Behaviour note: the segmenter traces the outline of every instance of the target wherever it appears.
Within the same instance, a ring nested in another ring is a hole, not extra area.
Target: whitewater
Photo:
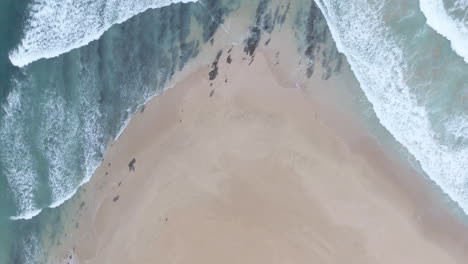
[[[468,1],[461,0],[455,1],[448,9],[444,4],[443,0],[420,0],[420,8],[427,20],[427,24],[440,34],[447,38],[450,42],[453,49],[456,53],[463,57],[465,62],[468,63]]]
[[[393,38],[392,33],[384,22],[385,0],[377,3],[360,0],[349,2],[334,0],[315,0],[325,17],[338,48],[347,58],[366,96],[371,103],[380,123],[417,159],[428,176],[468,213],[468,192],[465,188],[468,184],[468,148],[464,146],[458,147],[442,142],[440,132],[434,129],[435,125],[430,116],[430,110],[413,91],[417,88],[423,90],[427,84],[422,84],[415,88],[413,83],[409,82],[414,75],[405,55],[405,49],[398,39]],[[193,2],[197,0],[148,0],[144,1],[132,0],[85,1],[73,0],[62,1],[56,0],[34,0],[29,7],[29,15],[24,27],[21,42],[9,55],[10,60],[15,66],[23,67],[39,59],[55,57],[85,45],[98,38],[114,24],[121,23],[150,8],[156,8],[180,2]],[[420,8],[426,17],[428,25],[451,41],[452,48],[467,61],[468,50],[465,18],[454,19],[453,10],[466,10],[466,6],[459,1],[451,9],[440,12],[442,0],[420,0]],[[11,167],[12,177],[8,177],[10,186],[22,186],[14,190],[19,206],[19,214],[11,219],[28,219],[39,213],[40,209],[34,205],[35,177],[32,171],[33,162],[25,159],[21,178]],[[56,207],[69,198],[76,192],[77,183],[64,182],[63,172],[69,168],[60,163],[55,163],[50,175],[50,185],[53,190],[51,207]],[[449,134],[462,141],[468,139],[468,116],[462,111],[457,117],[443,116],[444,126]],[[66,128],[66,133],[54,135],[63,143],[58,147],[40,146],[51,151],[46,153],[49,161],[61,161],[61,157],[70,155],[69,148],[63,147],[69,138],[77,133],[73,121]],[[15,153],[11,153],[11,165],[23,157],[30,156],[27,148],[17,148],[24,145],[23,139],[19,137],[12,144],[11,149],[20,149]],[[55,102],[45,108],[51,113],[64,113],[53,117],[58,123],[65,123],[66,109],[62,102]],[[87,182],[98,165],[90,153],[86,158],[85,178],[78,185]],[[12,92],[7,113],[21,112],[21,106]],[[89,138],[96,133],[92,130],[94,121],[87,126]],[[56,131],[55,124],[51,123],[43,132]],[[12,114],[10,119],[5,119],[16,128],[14,116],[22,114]],[[11,135],[4,135],[13,137],[17,130],[11,129]],[[90,138],[86,142],[97,143]]]
[[[72,50],[86,45],[92,41],[98,39],[107,30],[113,25],[121,23],[140,13],[150,9],[158,8],[175,3],[180,3],[194,2],[197,0],[108,0],[104,1],[84,0],[35,0],[30,4],[28,17],[23,30],[23,36],[20,43],[16,49],[9,53],[9,57],[12,64],[19,67],[23,67],[39,59],[56,57]]]
[[[455,145],[443,140],[444,134],[434,128],[438,126],[430,116],[427,100],[433,99],[424,94],[419,94],[415,91],[424,92],[434,88],[429,80],[417,83],[419,76],[415,76],[415,70],[410,65],[410,58],[405,57],[408,52],[404,45],[402,39],[397,39],[386,23],[384,12],[388,12],[386,1],[371,2],[362,0],[352,1],[330,0],[315,0],[325,17],[339,51],[346,55],[353,71],[372,106],[381,124],[416,158],[427,175],[468,214],[468,148],[466,144],[461,144],[468,139],[467,120],[466,112],[458,112],[458,117],[440,113],[437,119],[441,121],[448,120],[443,126],[449,127],[455,125],[446,133],[457,132],[445,137],[454,139]]]
[[[1,155],[5,163],[6,178],[14,197],[17,208],[17,214],[9,218],[13,220],[30,219],[38,215],[44,207],[55,208],[73,196],[79,187],[89,181],[100,162],[97,154],[104,152],[105,145],[98,140],[104,133],[99,123],[102,118],[98,105],[91,103],[100,95],[92,93],[96,84],[84,77],[81,93],[82,101],[79,106],[82,112],[79,116],[68,108],[70,104],[55,92],[47,90],[39,96],[43,101],[40,112],[42,113],[37,141],[33,142],[27,136],[34,132],[25,124],[34,122],[34,112],[30,97],[26,92],[36,85],[33,79],[19,80],[13,79],[13,88],[2,108],[6,114],[0,124],[2,138],[11,140],[4,140],[4,148]],[[55,57],[88,44],[97,39],[114,24],[121,23],[150,8],[157,8],[180,2],[195,2],[195,0],[170,0],[124,1],[120,0],[90,1],[70,0],[66,1],[54,0],[34,0],[28,7],[29,16],[23,29],[23,37],[17,48],[10,52],[9,58],[14,65],[22,67],[40,59]],[[49,163],[48,176],[48,187],[50,191],[50,203],[46,206],[36,203],[39,179],[38,161],[33,159],[34,148],[39,149]],[[83,145],[83,153],[81,169],[84,175],[78,182],[75,169],[77,165],[73,163]],[[23,75],[28,76],[27,71],[23,70]],[[82,144],[75,144],[78,139]]]

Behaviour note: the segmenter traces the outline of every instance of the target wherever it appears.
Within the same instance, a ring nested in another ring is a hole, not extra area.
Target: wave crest
[[[468,2],[456,1],[453,6],[447,10],[444,5],[443,0],[420,0],[420,8],[427,20],[427,24],[437,32],[442,35],[450,41],[452,48],[458,55],[462,56],[465,62],[468,63],[468,21],[465,21],[468,14]],[[462,18],[457,18],[456,15],[451,15],[451,13],[457,13],[461,12],[465,14]]]
[[[338,50],[345,54],[366,96],[371,103],[380,122],[419,162],[422,168],[434,182],[439,186],[468,214],[468,172],[468,164],[466,160],[468,156],[468,148],[452,146],[442,143],[430,120],[427,106],[422,102],[418,100],[414,83],[410,84],[414,69],[411,68],[402,43],[394,36],[383,18],[384,6],[385,2],[350,1],[330,0],[315,0],[325,17],[333,38],[336,42]],[[427,84],[422,83],[420,88],[427,91]]]
[[[42,58],[53,58],[77,48],[84,46],[94,40],[96,40],[108,29],[113,25],[121,23],[138,14],[152,8],[158,8],[172,4],[181,2],[185,3],[190,2],[194,2],[197,0],[101,0],[97,1],[93,0],[71,0],[67,1],[59,0],[34,0],[29,7],[29,15],[23,30],[23,37],[20,44],[9,55],[10,60],[14,66],[22,67]]]

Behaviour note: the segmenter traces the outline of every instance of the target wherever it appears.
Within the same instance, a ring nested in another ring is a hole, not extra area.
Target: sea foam
[[[108,29],[115,24],[121,23],[138,14],[152,8],[158,8],[169,5],[173,3],[185,2],[193,2],[197,0],[80,0],[71,0],[67,1],[57,0],[34,0],[29,7],[29,14],[23,30],[23,37],[20,44],[9,54],[10,61],[18,67],[22,67],[42,58],[52,58],[80,47],[86,45],[92,41],[97,39]]]
[[[24,111],[25,105],[30,103],[29,98],[25,98],[21,91],[29,81],[20,82],[15,80],[13,82],[13,89],[7,97],[6,102],[3,106],[4,115],[0,123],[0,155],[2,163],[1,169],[1,173],[5,175],[9,186],[18,209],[18,215],[10,218],[13,219],[30,219],[36,215],[41,211],[36,206],[34,196],[37,186],[36,172],[35,163],[32,157],[32,151],[28,142],[27,134],[30,132],[23,124],[28,122],[30,116],[28,111]]]
[[[454,51],[463,58],[466,63],[468,63],[468,22],[465,16],[468,15],[468,1],[455,1],[453,7],[448,10],[445,8],[443,0],[420,0],[420,8],[427,20],[427,24],[440,34],[449,40]],[[465,13],[463,17],[458,18],[454,15],[450,15],[454,12],[460,12]]]
[[[427,110],[412,91],[408,83],[414,73],[408,64],[402,44],[394,37],[383,19],[384,6],[385,2],[350,1],[332,0],[315,0],[325,17],[333,37],[340,52],[345,54],[366,96],[371,103],[380,122],[419,162],[422,168],[434,182],[468,213],[468,159],[468,151],[466,147],[449,146],[440,142],[437,134],[432,127]],[[421,83],[422,87],[431,84]]]
[[[5,148],[0,149],[1,161],[5,163],[1,168],[8,181],[17,210],[11,220],[30,219],[37,215],[46,207],[53,208],[60,205],[74,195],[78,188],[90,180],[95,170],[101,163],[106,141],[103,123],[103,114],[96,99],[102,97],[96,86],[95,77],[88,76],[92,73],[81,64],[79,92],[81,101],[74,108],[70,108],[70,102],[56,92],[62,88],[46,89],[35,98],[37,102],[33,105],[31,95],[36,88],[33,80],[14,80],[13,89],[3,106],[5,114],[0,123],[0,141]],[[82,1],[34,0],[29,7],[30,16],[24,29],[24,36],[18,48],[10,54],[10,58],[15,65],[22,66],[41,58],[47,58],[57,56],[74,48],[82,46],[97,38],[113,24],[122,22],[131,17],[150,8],[155,8],[179,2],[191,2],[195,0],[170,0],[120,1],[115,0],[99,1]],[[42,162],[47,162],[47,187],[51,204],[45,206],[37,196],[39,186],[38,182],[44,180],[43,172],[38,171],[38,165],[34,155],[39,150],[42,156]],[[37,117],[41,117],[39,129],[31,132],[27,124],[38,121]],[[40,101],[39,108],[30,109]],[[24,69],[24,76],[28,76],[28,69]],[[31,138],[31,134],[38,133],[36,137]],[[36,113],[34,118],[31,113]]]

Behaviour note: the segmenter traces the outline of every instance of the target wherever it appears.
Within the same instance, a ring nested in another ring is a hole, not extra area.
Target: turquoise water
[[[61,221],[58,206],[73,195],[78,187],[89,180],[94,170],[100,163],[108,142],[118,136],[132,113],[150,97],[162,91],[171,77],[184,66],[187,61],[198,53],[201,45],[209,40],[229,9],[224,1],[206,1],[202,3],[175,4],[157,9],[148,8],[168,5],[170,1],[137,1],[141,6],[134,10],[128,8],[129,1],[102,1],[109,6],[92,15],[99,27],[93,28],[84,22],[97,7],[92,5],[88,7],[79,1],[69,1],[71,10],[64,9],[62,1],[26,1],[22,3],[16,0],[1,3],[1,35],[1,62],[0,168],[0,263],[35,263],[35,259],[42,254],[41,247],[45,237],[52,238],[61,232]],[[40,14],[47,13],[47,19],[69,19],[68,12],[81,13],[83,21],[71,21],[66,26],[62,20],[55,25],[37,22],[36,12]],[[76,40],[76,27],[80,27],[80,34],[89,34],[92,41],[83,43],[81,48],[70,50],[65,47]],[[14,66],[15,62],[30,58],[34,56],[20,67]],[[56,49],[51,43],[61,43],[64,39],[68,41]],[[126,18],[130,18],[124,24],[112,24]],[[42,52],[50,59],[34,57]],[[121,10],[122,12],[108,13],[104,10]],[[43,25],[66,31],[58,32]],[[56,14],[49,14],[57,7]],[[107,19],[98,20],[101,15]],[[198,32],[191,32],[194,27]]]
[[[433,28],[426,18],[430,13],[427,8],[420,8],[437,0],[405,1],[367,1],[363,0],[347,2],[335,0],[316,0],[322,11],[339,50],[346,55],[351,67],[380,122],[415,158],[428,177],[434,182],[467,213],[468,209],[468,66],[463,55],[468,46],[458,43],[458,38],[447,38],[451,33],[441,34]],[[450,17],[446,22],[444,17],[435,17],[437,24],[447,25],[455,21],[463,26],[455,28],[461,35],[466,25],[467,8],[463,1],[443,1],[442,6],[437,10],[438,14],[448,12]]]
[[[42,241],[53,241],[63,230],[59,205],[72,196],[80,185],[88,181],[101,160],[109,141],[118,136],[129,118],[149,97],[164,90],[168,80],[199,52],[201,46],[208,42],[226,14],[238,7],[240,2],[251,6],[255,11],[248,43],[258,43],[258,37],[271,31],[275,24],[284,21],[284,14],[269,5],[269,0],[212,0],[168,5],[175,1],[153,0],[128,1],[116,0],[83,1],[37,0],[2,0],[0,6],[0,263],[36,263],[43,252]],[[412,156],[429,178],[464,210],[468,212],[468,82],[467,48],[468,8],[463,0],[387,0],[377,1],[305,0],[293,2],[304,7],[293,9],[297,25],[305,30],[296,32],[304,55],[311,61],[315,60],[319,50],[329,61],[323,65],[326,69],[323,79],[329,78],[332,72],[339,70],[340,61],[329,62],[339,57],[334,46],[318,47],[331,34],[338,49],[347,59],[379,121]],[[314,72],[313,63],[305,73],[310,77]],[[286,1],[282,8],[290,9]]]

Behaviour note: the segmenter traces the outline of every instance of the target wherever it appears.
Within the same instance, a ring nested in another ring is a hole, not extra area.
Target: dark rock
[[[218,73],[218,67],[216,67],[216,68],[210,71],[209,74],[209,80],[214,80],[216,77]]]
[[[212,67],[218,66],[217,65],[221,56],[223,52],[223,50],[219,50],[216,56],[214,61],[213,62]]]
[[[136,162],[136,159],[134,158],[129,162],[128,167],[129,167],[129,171],[135,171],[135,166],[134,166]]]
[[[209,73],[209,80],[213,80],[217,77],[218,73],[218,66],[219,60],[221,56],[223,51],[221,49],[217,54],[211,66],[212,70]]]
[[[252,56],[258,46],[261,36],[261,31],[259,27],[256,26],[251,29],[249,36],[245,41],[244,51],[247,55]]]

